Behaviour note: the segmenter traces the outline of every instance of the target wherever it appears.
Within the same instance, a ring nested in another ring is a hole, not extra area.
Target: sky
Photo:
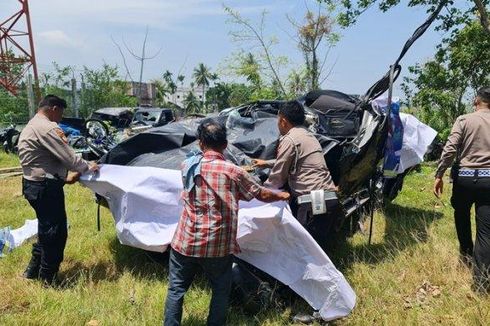
[[[290,68],[301,67],[302,57],[296,45],[289,35],[293,33],[287,15],[301,22],[305,12],[305,4],[314,9],[317,3],[313,0],[227,0],[223,1],[203,0],[29,0],[36,55],[40,72],[52,71],[52,62],[74,66],[80,71],[84,65],[94,69],[105,63],[119,66],[123,78],[125,71],[120,53],[110,38],[112,38],[122,46],[134,80],[139,80],[139,63],[124,49],[123,39],[132,50],[140,53],[146,27],[148,27],[147,55],[152,55],[161,50],[156,58],[145,61],[143,80],[149,80],[160,77],[166,69],[176,74],[181,70],[186,77],[185,83],[189,83],[193,68],[202,61],[213,70],[220,72],[226,59],[234,52],[248,47],[232,41],[228,31],[237,29],[228,22],[228,17],[223,8],[224,4],[238,11],[245,17],[256,23],[263,11],[267,10],[266,27],[267,34],[276,37],[278,42],[274,49],[274,54],[287,56],[290,60]],[[396,59],[403,45],[413,32],[427,17],[424,8],[408,8],[403,4],[383,14],[375,6],[363,14],[354,26],[345,29],[335,28],[341,35],[340,43],[328,54],[327,65],[332,72],[322,87],[352,94],[362,94],[389,69],[389,65]],[[444,36],[432,27],[415,43],[402,61],[402,77],[408,73],[408,66],[429,60],[433,56],[436,46]],[[18,0],[2,0],[0,4],[0,19],[18,9]],[[394,90],[400,94],[400,77]]]

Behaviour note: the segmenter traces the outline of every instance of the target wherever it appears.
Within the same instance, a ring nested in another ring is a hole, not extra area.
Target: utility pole
[[[76,97],[77,97],[76,79],[72,77],[71,82],[72,100],[72,107],[76,118],[79,118],[79,110]]]
[[[86,85],[85,83],[83,74],[80,74],[81,78],[80,98],[80,108],[85,108],[85,102],[84,102],[86,98]],[[88,115],[88,112],[83,112],[84,115]]]
[[[28,101],[29,113],[29,117],[31,118],[35,115],[36,111],[36,102],[34,94],[33,87],[32,75],[30,74],[28,74],[27,79],[27,93]]]

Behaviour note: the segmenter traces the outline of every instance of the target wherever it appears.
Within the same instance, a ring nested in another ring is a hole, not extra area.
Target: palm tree
[[[162,107],[166,105],[165,97],[169,92],[170,91],[162,81],[157,79],[158,80],[153,80],[152,82],[155,86],[156,92],[156,96],[155,101],[157,106]]]
[[[192,91],[190,91],[186,96],[183,101],[183,103],[185,107],[185,114],[190,113],[188,112],[196,113],[199,111],[200,105],[199,101]]]
[[[181,87],[183,87],[183,84],[185,77],[184,75],[178,75],[177,80],[179,83],[180,81]]]
[[[194,69],[193,73],[193,77],[197,85],[202,87],[202,92],[201,105],[204,106],[204,101],[206,88],[208,87],[212,78],[212,73],[211,73],[209,68],[202,63],[199,63],[197,67]]]
[[[260,90],[262,81],[261,80],[260,72],[261,68],[260,65],[252,53],[247,53],[241,60],[240,65],[238,69],[239,74],[245,77],[256,89]]]
[[[172,77],[174,75],[168,70],[167,70],[163,73],[162,77],[165,82],[170,90],[172,94],[175,93],[177,86]]]

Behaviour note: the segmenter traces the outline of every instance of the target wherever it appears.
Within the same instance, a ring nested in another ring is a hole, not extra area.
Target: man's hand
[[[94,172],[98,172],[99,170],[99,166],[95,163],[97,162],[91,161],[89,162],[88,163],[89,167],[89,171]]]
[[[433,190],[434,195],[439,199],[443,192],[443,187],[444,183],[442,179],[443,178],[437,177],[435,180]]]
[[[287,192],[280,192],[277,194],[280,199],[281,200],[285,201],[289,201],[290,197],[290,194]]]
[[[264,168],[268,167],[267,161],[265,160],[259,159],[255,159],[253,160],[252,161],[252,167],[257,168]]]
[[[287,192],[276,192],[266,188],[262,188],[259,195],[256,198],[261,201],[264,202],[268,203],[278,201],[288,201],[290,198],[290,194]]]
[[[81,174],[78,172],[73,172],[69,171],[65,180],[65,183],[68,184],[73,184],[79,180]]]

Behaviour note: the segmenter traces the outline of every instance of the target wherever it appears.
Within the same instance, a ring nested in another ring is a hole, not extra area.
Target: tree
[[[249,52],[244,56],[239,57],[239,64],[237,68],[237,74],[242,76],[246,78],[246,79],[254,88],[259,89],[262,87],[261,69],[260,65],[253,54]]]
[[[334,23],[333,19],[325,11],[322,5],[318,4],[318,9],[316,13],[307,8],[307,11],[304,18],[304,22],[300,24],[290,17],[288,17],[291,24],[295,27],[297,35],[294,38],[305,59],[306,73],[306,77],[308,84],[308,90],[314,90],[319,89],[321,84],[327,79],[330,73],[325,76],[322,76],[330,49],[335,45],[339,38],[338,34],[334,33],[332,27]],[[334,9],[330,7],[326,10],[330,11]]]
[[[81,107],[80,111],[83,117],[87,117],[95,110],[104,107],[122,107],[126,106],[133,107],[137,105],[137,99],[128,95],[127,93],[129,86],[125,81],[119,79],[119,72],[117,67],[104,64],[101,69],[91,69],[87,67],[83,67],[83,76],[84,90],[81,96]]]
[[[19,86],[19,91],[16,97],[8,92],[4,88],[0,87],[0,126],[12,123],[20,124],[28,122],[29,116],[28,103],[26,90],[25,85],[21,83]]]
[[[177,76],[177,80],[180,84],[182,88],[183,87],[183,83],[185,78],[185,76],[180,74],[180,75]]]
[[[206,99],[207,103],[213,105],[215,110],[217,109],[218,111],[227,108],[231,106],[230,101],[230,97],[233,90],[233,84],[230,84],[218,82],[213,86],[209,88],[206,94]]]
[[[254,89],[251,87],[247,85],[243,84],[232,84],[231,87],[231,92],[229,96],[229,102],[230,106],[237,106],[251,101],[252,99],[252,94],[254,93]]]
[[[120,79],[118,67],[105,64],[100,68],[94,70],[84,66],[80,76],[81,80],[80,103],[80,112],[82,116],[86,118],[95,110],[104,107],[122,107],[126,106],[133,107],[137,105],[137,99],[128,95],[128,90],[129,86],[127,82]],[[66,99],[73,95],[70,85],[71,78],[75,77],[74,73],[76,69],[70,66],[61,66],[53,62],[54,71],[42,74],[41,79],[41,91],[43,95],[54,94]],[[17,97],[10,96],[2,90],[0,90],[0,122],[8,122],[11,120],[15,122],[25,122],[28,120],[27,97],[25,85],[22,85],[21,91]],[[69,106],[65,115],[69,116],[73,113],[73,109],[68,101]]]
[[[264,61],[272,80],[277,84],[283,95],[286,95],[286,90],[280,77],[279,68],[287,59],[284,57],[274,56],[272,52],[274,45],[278,43],[275,37],[267,37],[265,34],[265,19],[267,12],[265,11],[262,12],[259,24],[256,26],[246,19],[241,16],[239,12],[225,6],[224,8],[230,17],[230,21],[234,24],[242,28],[239,30],[229,32],[234,41],[248,43],[260,49],[261,56]]]
[[[169,90],[166,85],[162,80],[156,79],[151,81],[155,86],[156,93],[155,94],[155,105],[159,107],[163,107],[167,104],[166,100],[166,96],[169,92]]]
[[[194,113],[198,113],[200,109],[200,103],[198,99],[194,94],[193,91],[189,91],[185,97],[183,101],[183,103],[185,107],[185,114]]]
[[[448,0],[446,6],[444,13],[437,16],[440,24],[436,29],[439,30],[456,32],[465,25],[478,18],[485,34],[490,35],[490,24],[488,7],[490,0],[466,0],[458,1]],[[400,0],[343,0],[339,2],[344,9],[338,18],[339,23],[344,26],[348,26],[354,24],[360,15],[372,6],[377,5],[380,10],[384,12],[400,4]],[[443,0],[408,0],[408,7],[422,6],[427,7],[427,12],[432,13],[441,2]],[[321,2],[326,2],[333,5],[340,1],[334,0],[318,0]],[[478,17],[474,16],[477,12]]]
[[[290,74],[289,78],[288,79],[288,91],[291,97],[295,97],[305,93],[307,89],[307,78],[305,73],[303,72],[299,72],[295,70],[293,70]]]
[[[167,88],[171,94],[175,93],[175,92],[177,88],[176,82],[173,79],[173,74],[168,70],[166,70],[163,74],[162,76],[163,80],[166,85]]]
[[[204,109],[204,100],[206,92],[206,88],[210,86],[210,81],[213,77],[213,75],[208,67],[203,64],[205,63],[199,63],[197,67],[194,69],[193,73],[193,77],[197,86],[201,86],[202,88],[202,92],[201,105]]]
[[[421,65],[417,65],[408,68],[412,75],[404,80],[403,87],[407,97],[413,106],[419,109],[419,117],[440,132],[443,138],[447,137],[453,123],[457,116],[466,113],[469,104],[466,100],[468,95],[480,87],[490,84],[490,37],[478,21],[474,21],[456,33],[454,38],[444,41],[433,59]]]

